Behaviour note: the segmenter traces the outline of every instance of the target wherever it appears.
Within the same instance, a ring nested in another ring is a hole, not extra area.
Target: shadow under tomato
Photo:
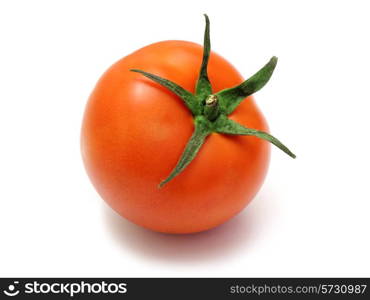
[[[120,246],[125,248],[125,250],[132,250],[133,253],[148,259],[178,262],[190,261],[205,262],[212,260],[224,259],[236,253],[242,253],[246,254],[248,248],[260,234],[260,227],[269,212],[263,209],[263,197],[258,195],[244,211],[227,222],[213,229],[199,233],[183,235],[166,234],[154,232],[138,226],[124,219],[104,204],[103,213],[103,217],[109,231]]]

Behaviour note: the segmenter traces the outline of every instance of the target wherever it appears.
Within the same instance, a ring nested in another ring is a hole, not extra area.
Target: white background
[[[370,276],[370,216],[369,170],[370,166],[369,120],[370,110],[370,80],[369,7],[365,1],[135,1],[1,1],[0,9],[0,276],[315,276]],[[269,84],[255,97],[269,122],[271,131],[293,150],[298,157],[295,161],[274,147],[268,177],[257,197],[241,214],[219,228],[200,234],[184,236],[172,236],[150,232],[129,223],[112,212],[94,190],[85,173],[80,156],[79,137],[82,117],[87,98],[98,78],[113,62],[139,48],[159,40],[178,39],[202,42],[205,11],[211,17],[212,48],[231,62],[247,77],[255,72],[273,55],[279,56],[279,64]]]

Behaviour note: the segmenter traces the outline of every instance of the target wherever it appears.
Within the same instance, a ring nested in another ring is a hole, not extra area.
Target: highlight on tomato
[[[245,81],[231,64],[219,55],[211,51],[209,18],[205,15],[206,24],[203,47],[192,42],[172,40],[154,43],[138,50],[116,62],[104,73],[96,85],[87,103],[82,126],[81,141],[82,156],[88,175],[99,194],[117,213],[136,224],[155,231],[178,234],[200,232],[222,224],[241,211],[257,193],[263,183],[269,164],[270,143],[295,159],[294,154],[276,138],[269,134],[267,122],[256,104],[252,95],[263,87],[269,80],[277,64],[277,58],[273,57],[256,73]]]

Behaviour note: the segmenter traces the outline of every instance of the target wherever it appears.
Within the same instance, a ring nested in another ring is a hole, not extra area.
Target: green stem
[[[200,112],[200,106],[195,96],[191,93],[175,83],[169,80],[165,79],[153,74],[137,69],[131,69],[130,71],[139,73],[159,84],[165,87],[174,93],[182,99],[184,103],[192,113],[194,115],[198,115]]]
[[[242,125],[232,120],[227,118],[225,115],[221,115],[214,123],[214,128],[215,132],[234,135],[238,135],[255,136],[259,138],[263,139],[271,143],[287,154],[293,158],[296,158],[296,155],[292,153],[289,149],[276,138],[269,134],[265,132],[245,127]]]
[[[254,136],[265,140],[273,144],[293,158],[297,157],[291,151],[276,138],[268,133],[246,127],[231,120],[226,116],[232,113],[245,98],[260,90],[270,79],[277,63],[277,58],[273,56],[267,64],[251,77],[239,85],[231,88],[225,89],[215,94],[212,94],[212,88],[209,80],[207,71],[210,54],[211,45],[210,40],[210,23],[207,15],[205,15],[206,24],[204,36],[204,41],[203,56],[198,79],[196,83],[195,95],[173,82],[150,73],[136,69],[130,70],[139,73],[168,89],[182,99],[184,103],[194,116],[194,131],[183,152],[179,160],[174,168],[167,178],[160,183],[158,187],[162,187],[167,183],[180,174],[193,160],[205,142],[208,135],[215,132],[224,134]]]
[[[241,84],[232,88],[222,90],[216,94],[219,99],[222,111],[224,113],[227,115],[233,112],[238,105],[247,97],[253,94],[258,91],[269,81],[276,66],[278,59],[274,55],[267,64],[251,77],[245,81]]]
[[[208,76],[207,70],[211,47],[210,38],[210,24],[208,16],[204,13],[206,24],[204,35],[204,39],[203,56],[198,80],[196,84],[196,95],[198,99],[199,102],[203,103],[207,96],[212,93],[212,89]]]
[[[204,115],[209,121],[213,121],[216,120],[219,115],[220,111],[219,107],[219,103],[218,99],[216,95],[211,94],[211,95],[208,96],[205,102],[204,111]]]
[[[161,187],[171,180],[183,171],[190,163],[194,159],[204,142],[206,138],[211,132],[210,128],[209,123],[203,116],[195,117],[194,123],[195,125],[195,129],[180,158],[176,166],[172,171],[168,177],[159,184],[159,187]]]

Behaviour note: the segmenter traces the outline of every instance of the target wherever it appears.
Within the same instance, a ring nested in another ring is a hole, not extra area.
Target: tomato
[[[134,223],[155,231],[167,233],[191,233],[207,230],[225,222],[243,209],[257,193],[263,182],[268,168],[270,147],[269,143],[255,136],[226,135],[214,132],[209,134],[194,160],[177,176],[161,188],[157,185],[167,177],[178,161],[194,130],[193,115],[184,105],[179,97],[159,84],[139,74],[129,71],[134,68],[141,69],[172,81],[189,91],[194,92],[202,57],[203,47],[194,43],[183,41],[164,41],[149,45],[123,58],[111,66],[99,80],[88,101],[83,121],[81,138],[82,156],[88,175],[101,197],[119,214]],[[208,67],[208,75],[214,93],[243,83],[243,78],[233,66],[218,54],[211,52]],[[244,126],[267,132],[268,127],[265,119],[250,95],[228,117]]]

